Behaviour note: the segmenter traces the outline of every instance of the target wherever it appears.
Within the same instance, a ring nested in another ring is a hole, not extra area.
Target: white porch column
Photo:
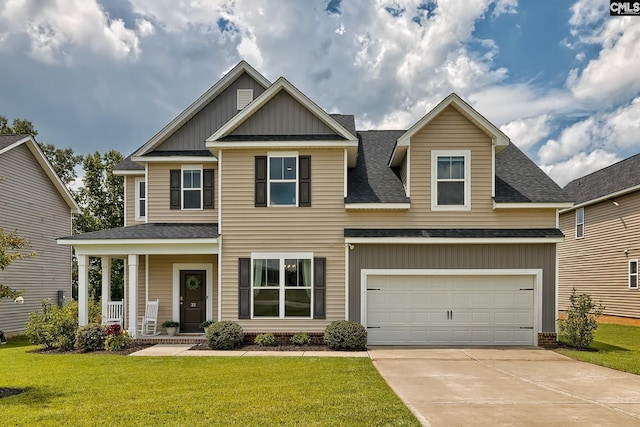
[[[135,338],[136,337],[137,323],[137,300],[138,278],[138,255],[128,255],[129,295],[129,312],[128,331],[131,336]]]
[[[103,317],[107,312],[107,302],[110,301],[111,285],[111,258],[104,256],[101,258],[102,278],[102,284],[101,299]]]
[[[88,257],[87,255],[77,255],[78,267],[78,317],[79,327],[88,324]]]

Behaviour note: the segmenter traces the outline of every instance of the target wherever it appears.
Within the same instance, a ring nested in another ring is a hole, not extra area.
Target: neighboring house
[[[17,290],[24,290],[24,304],[18,305],[5,298],[0,305],[0,329],[13,334],[23,331],[30,312],[41,309],[41,299],[48,298],[57,304],[59,291],[64,291],[67,298],[71,298],[71,249],[56,244],[56,238],[71,232],[72,214],[80,211],[69,191],[59,178],[34,139],[28,135],[0,135],[0,227],[6,233],[14,232],[31,243],[25,252],[35,251],[37,256],[12,262],[4,271],[0,270],[0,283]]]
[[[559,309],[564,310],[568,307],[570,295],[574,287],[579,293],[589,293],[596,302],[601,302],[605,307],[604,315],[617,316],[616,322],[625,322],[625,318],[640,318],[640,291],[638,287],[638,263],[640,259],[640,153],[610,166],[570,182],[563,190],[575,203],[574,207],[560,211],[560,227],[566,237],[566,241],[559,245]]]
[[[329,322],[347,318],[368,327],[369,344],[425,345],[533,345],[555,339],[557,245],[564,238],[557,228],[557,209],[570,206],[561,190],[497,128],[453,93],[406,131],[356,131],[353,115],[328,114],[284,78],[272,83],[243,61],[115,169],[126,179],[126,227],[59,239],[59,244],[74,245],[79,258],[81,323],[86,321],[87,256],[100,256],[107,265],[112,257],[125,257],[128,268],[126,290],[129,332],[134,333],[146,300],[160,300],[160,320],[180,320],[181,332],[198,332],[202,320],[236,320],[248,332],[322,332]]]

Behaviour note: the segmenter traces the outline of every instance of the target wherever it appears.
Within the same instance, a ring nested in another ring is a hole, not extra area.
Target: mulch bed
[[[4,388],[0,387],[0,398],[2,398],[17,395],[22,393],[26,391],[26,389],[14,388]]]
[[[135,352],[139,351],[152,346],[154,344],[139,344],[123,350],[119,351],[111,351],[103,350],[88,352],[82,352],[78,350],[68,350],[68,351],[57,349],[39,349],[31,350],[30,352],[42,354],[97,354],[120,355],[128,355]]]

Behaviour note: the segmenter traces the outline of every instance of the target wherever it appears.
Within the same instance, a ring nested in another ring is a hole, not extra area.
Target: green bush
[[[219,322],[214,322],[206,328],[206,337],[210,348],[222,350],[229,350],[240,346],[244,340],[244,335],[242,327],[238,323],[231,321],[217,321]]]
[[[119,334],[112,334],[107,336],[105,342],[105,346],[106,350],[111,351],[119,351],[130,347],[133,343],[133,339],[129,334],[125,331]]]
[[[254,340],[254,343],[260,346],[274,346],[277,344],[275,335],[272,333],[264,333],[256,336]]]
[[[78,306],[76,301],[69,300],[61,307],[51,304],[51,300],[45,298],[42,302],[42,311],[34,312],[30,313],[26,326],[25,334],[29,339],[32,344],[40,345],[47,349],[58,348],[64,350],[68,350],[73,349],[75,343],[76,333],[78,326]]]
[[[102,323],[102,309],[101,302],[96,300],[89,296],[88,301],[88,319],[89,323]]]
[[[341,321],[334,321],[326,327],[324,334],[324,339],[328,347],[335,350],[360,350],[366,348],[367,340],[367,331],[362,325],[356,322],[343,320]]]
[[[294,334],[293,334],[290,340],[291,343],[296,346],[302,346],[309,345],[311,341],[311,340],[308,334],[304,333],[296,333]]]
[[[565,319],[558,321],[560,335],[565,339],[570,346],[580,349],[588,349],[593,342],[595,330],[597,329],[597,318],[603,313],[604,305],[594,303],[590,295],[586,294],[577,294],[575,287],[569,299],[570,303],[569,309],[565,313]]]
[[[211,320],[205,320],[207,321],[203,321],[199,326],[200,328],[205,329],[213,323],[213,321]]]
[[[89,324],[82,326],[77,329],[75,343],[75,348],[83,352],[95,351],[104,349],[105,347],[106,327],[96,323],[89,323]]]

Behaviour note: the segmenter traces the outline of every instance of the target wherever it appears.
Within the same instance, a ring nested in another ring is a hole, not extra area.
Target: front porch
[[[102,314],[106,313],[111,293],[111,261],[117,258],[124,259],[123,328],[137,340],[150,340],[154,343],[174,343],[201,342],[204,338],[200,324],[206,320],[214,320],[218,314],[214,302],[218,293],[218,262],[219,238],[216,224],[144,224],[83,234],[59,239],[57,243],[74,247],[78,262],[78,294],[79,326],[89,323],[88,303],[89,291],[89,266],[91,257],[100,258],[102,270],[101,294]],[[140,322],[148,302],[158,300],[155,336],[142,336]],[[161,327],[162,321],[172,320],[180,322],[180,332],[190,334],[169,337]]]

